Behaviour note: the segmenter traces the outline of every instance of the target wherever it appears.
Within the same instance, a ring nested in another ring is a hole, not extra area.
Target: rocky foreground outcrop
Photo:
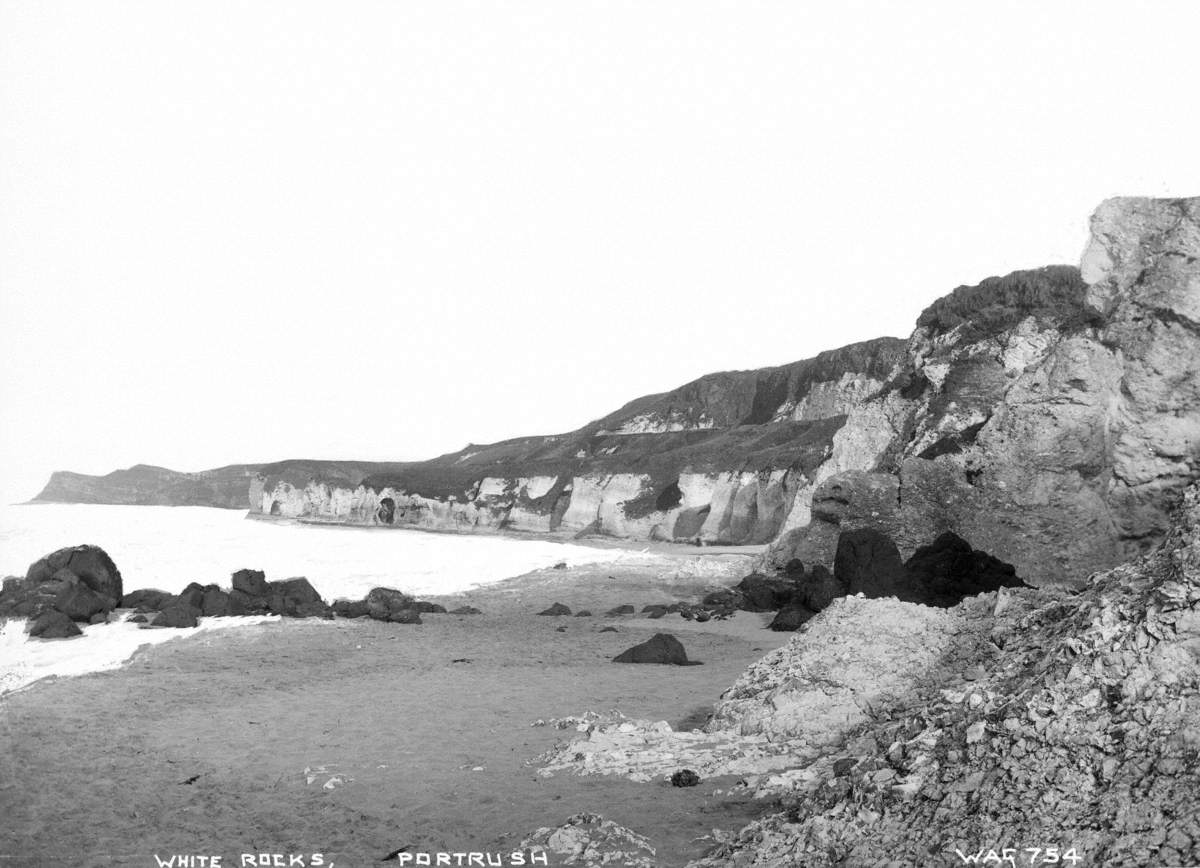
[[[762,568],[780,570],[791,558],[832,568],[840,532],[869,528],[889,536],[905,559],[946,531],[1013,568],[1032,584],[1081,584],[1088,575],[1149,550],[1166,532],[1168,513],[1186,485],[1200,474],[1200,199],[1128,199],[1107,200],[1091,218],[1092,237],[1079,268],[1059,266],[1023,271],[958,288],[925,309],[908,341],[883,337],[775,368],[708,375],[670,392],[641,398],[575,432],[465,448],[429,461],[402,463],[291,461],[182,475],[143,466],[102,478],[57,474],[39,499],[229,505],[224,481],[240,479],[250,495],[239,504],[265,516],[354,524],[476,531],[522,531],[736,544],[773,543]]]
[[[832,767],[798,777],[784,791],[786,809],[748,827],[702,865],[873,865],[895,860],[910,865],[933,857],[951,863],[957,854],[1030,846],[1073,851],[1087,865],[1182,865],[1200,862],[1200,590],[1200,488],[1186,495],[1180,521],[1157,552],[1092,578],[1079,595],[1029,591],[1004,592],[987,611],[964,603],[967,630],[953,641],[958,679],[929,682],[883,709],[874,709],[829,756],[837,756]],[[726,707],[743,727],[767,710],[762,696],[745,708]],[[782,676],[781,667],[769,665],[755,681],[764,687]]]
[[[841,598],[808,623],[790,643],[759,660],[725,693],[705,729],[676,733],[666,724],[587,714],[572,727],[584,733],[547,754],[542,773],[620,774],[641,781],[664,780],[683,765],[705,777],[740,775],[734,793],[762,796],[766,815],[727,840],[696,866],[845,866],[963,864],[966,855],[983,864],[1005,864],[1005,847],[1030,860],[1026,847],[1057,850],[1057,860],[1082,865],[1183,865],[1200,863],[1200,589],[1200,486],[1192,486],[1159,550],[1091,578],[1085,589],[1001,589],[943,610],[889,599]]]

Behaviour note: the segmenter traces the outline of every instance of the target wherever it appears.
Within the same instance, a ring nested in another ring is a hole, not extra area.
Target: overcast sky
[[[99,473],[145,461],[184,470],[293,457],[415,459],[517,435],[571,430],[639,395],[669,389],[709,371],[775,365],[883,334],[906,336],[922,307],[958,285],[1016,269],[1079,260],[1091,210],[1109,195],[1200,195],[1198,3],[998,3],[508,2],[57,2],[0,0],[0,493],[9,500],[33,496],[53,468]]]

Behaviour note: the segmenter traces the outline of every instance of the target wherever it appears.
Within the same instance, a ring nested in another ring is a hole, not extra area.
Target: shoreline
[[[532,571],[483,588],[437,598],[473,600],[483,615],[425,614],[422,625],[397,625],[364,619],[325,621],[285,620],[143,646],[119,669],[41,681],[0,700],[8,751],[1,751],[0,801],[10,806],[8,828],[0,832],[0,855],[36,855],[48,862],[108,853],[108,865],[146,865],[155,852],[227,853],[252,852],[323,852],[349,864],[372,863],[405,843],[417,850],[512,850],[524,836],[581,812],[601,814],[652,839],[666,867],[703,855],[713,826],[740,829],[763,806],[715,793],[735,782],[715,778],[689,790],[607,776],[537,775],[537,758],[573,733],[535,722],[615,709],[629,716],[695,727],[746,666],[791,637],[765,629],[769,616],[742,612],[727,621],[689,622],[676,615],[604,617],[602,608],[699,595],[714,578],[663,570],[661,559]],[[702,667],[613,664],[611,657],[658,632],[675,633]],[[559,600],[573,608],[595,603],[593,617],[548,617],[534,613]],[[87,822],[47,823],[47,817],[87,816]],[[39,738],[13,738],[21,732],[42,732]]]
[[[740,554],[756,556],[766,552],[768,544],[741,545],[727,544],[709,544],[663,540],[643,540],[594,534],[579,535],[566,532],[542,532],[501,529],[462,530],[405,525],[384,526],[308,518],[293,518],[273,516],[248,510],[243,518],[247,520],[289,525],[387,532],[404,531],[461,537],[486,537],[549,542],[594,547],[661,551],[683,554]]]

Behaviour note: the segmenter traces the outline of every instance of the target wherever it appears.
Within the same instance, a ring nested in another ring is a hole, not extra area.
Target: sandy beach
[[[734,782],[715,778],[688,789],[607,777],[539,776],[534,758],[573,733],[533,722],[610,709],[688,729],[702,723],[709,708],[747,665],[789,637],[764,628],[771,616],[741,612],[729,620],[699,624],[679,618],[603,617],[608,608],[697,598],[706,588],[733,583],[750,562],[744,554],[711,554],[680,550],[676,569],[663,570],[661,558],[534,573],[437,601],[483,609],[477,616],[425,615],[422,626],[355,620],[278,622],[202,634],[141,650],[120,670],[41,682],[0,701],[0,802],[6,806],[0,836],[0,865],[156,865],[155,854],[222,854],[225,865],[238,865],[239,853],[322,854],[343,867],[373,864],[402,846],[414,851],[511,851],[526,834],[583,811],[600,814],[650,838],[663,866],[681,865],[709,849],[711,829],[739,829],[760,807],[712,794]],[[702,667],[618,665],[611,657],[658,632],[673,632]],[[534,614],[554,602],[595,613],[590,617],[547,617]]]

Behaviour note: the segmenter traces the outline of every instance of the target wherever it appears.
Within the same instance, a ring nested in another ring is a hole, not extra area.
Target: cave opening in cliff
[[[385,497],[381,499],[377,512],[377,518],[381,523],[390,525],[394,523],[396,507],[395,500],[389,497]]]
[[[675,480],[665,487],[656,499],[655,508],[659,511],[667,511],[679,505],[682,500],[682,492],[678,484],[678,480]]]
[[[271,505],[269,510],[269,514],[273,516],[277,516],[281,515],[281,504],[278,500],[274,500]]]

